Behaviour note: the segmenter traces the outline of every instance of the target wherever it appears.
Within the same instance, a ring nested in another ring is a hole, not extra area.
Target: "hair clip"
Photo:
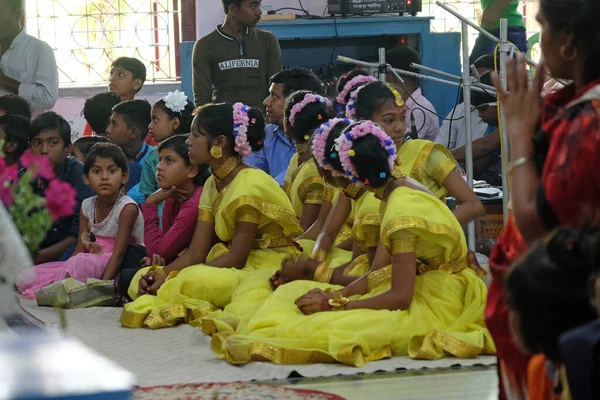
[[[348,153],[350,157],[354,157],[356,154],[356,152],[352,149],[351,148],[348,152]]]
[[[251,120],[251,124],[256,124],[256,120],[257,122],[256,118],[252,118]]]
[[[258,145],[262,145],[263,143],[263,141],[258,141]]]
[[[385,172],[381,172],[379,176],[380,176],[381,179],[385,179],[387,176],[387,175]]]
[[[365,185],[369,185],[370,183],[369,179],[367,179],[369,178],[365,179],[364,183]]]
[[[304,138],[304,140],[309,140],[310,138],[310,136],[309,135],[305,135]]]
[[[320,122],[323,118],[324,117],[320,114],[318,114],[317,118]]]
[[[336,152],[332,152],[330,156],[330,158],[335,159],[337,158],[337,154]]]

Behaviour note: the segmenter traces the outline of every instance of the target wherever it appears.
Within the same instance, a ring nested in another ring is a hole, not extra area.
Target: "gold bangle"
[[[313,253],[311,257],[312,259],[321,263],[325,260],[327,256],[327,252],[325,249],[319,248],[315,251],[313,251]]]
[[[161,275],[166,276],[167,274],[163,266],[152,266],[149,271],[149,272],[153,272],[157,275]]]
[[[523,166],[532,161],[533,161],[533,159],[529,157],[520,157],[515,160],[509,163],[507,170],[507,173],[510,174],[516,169]]]
[[[166,279],[165,282],[171,280],[169,279],[173,279],[177,277],[180,271],[178,270],[173,270],[168,274]]]
[[[328,303],[332,308],[333,311],[341,311],[345,310],[345,306],[349,303],[349,298],[342,296],[340,292],[336,290],[331,290],[333,289],[329,288],[324,291],[330,296]]]
[[[321,263],[317,268],[314,274],[313,279],[314,281],[324,283],[329,283],[332,277],[333,271],[333,269],[329,268],[327,264],[323,263]]]

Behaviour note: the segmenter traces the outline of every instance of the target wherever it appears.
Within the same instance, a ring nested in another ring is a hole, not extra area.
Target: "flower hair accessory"
[[[340,137],[336,139],[336,148],[339,154],[341,164],[344,169],[346,174],[356,186],[361,183],[358,176],[358,172],[351,159],[355,153],[353,146],[356,139],[369,135],[373,135],[379,140],[381,147],[386,150],[388,156],[389,170],[393,170],[397,156],[396,147],[392,139],[378,125],[371,121],[364,121],[350,126]],[[364,184],[368,184],[365,180]]]
[[[377,79],[372,76],[368,75],[359,75],[349,81],[345,84],[343,89],[338,95],[336,99],[337,103],[342,104],[346,104],[346,100],[345,100],[349,93],[351,93],[356,86],[367,83],[377,81]]]
[[[289,121],[292,126],[294,125],[295,118],[297,114],[301,111],[309,104],[315,102],[319,102],[325,104],[327,106],[331,106],[331,102],[326,98],[322,96],[311,93],[307,93],[304,97],[302,101],[293,106],[290,113]],[[322,115],[321,118],[322,120]]]
[[[185,108],[187,105],[187,97],[184,93],[179,91],[178,89],[173,92],[168,92],[167,96],[166,96],[161,99],[165,102],[165,106],[173,112],[180,113],[185,110]]]
[[[353,91],[346,107],[346,116],[351,119],[356,119],[356,101],[358,94],[366,85],[363,85],[358,87],[355,91]]]
[[[250,120],[247,113],[250,111],[250,107],[242,103],[235,103],[233,106],[233,134],[235,141],[235,150],[242,158],[250,156],[252,153],[252,149],[247,137],[248,127]]]
[[[312,153],[320,168],[326,170],[333,170],[325,155],[326,151],[326,144],[331,131],[338,123],[343,122],[349,124],[353,122],[345,118],[335,118],[321,125],[314,133],[312,145]]]

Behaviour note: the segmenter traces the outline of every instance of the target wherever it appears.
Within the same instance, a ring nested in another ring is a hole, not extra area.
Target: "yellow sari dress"
[[[358,277],[364,275],[369,271],[371,266],[369,261],[368,252],[369,248],[377,247],[380,239],[381,216],[380,211],[381,201],[377,199],[372,192],[364,192],[359,198],[353,198],[351,193],[346,195],[352,199],[353,206],[352,221],[352,229],[351,236],[353,240],[365,253],[353,260],[346,268],[344,272],[345,275]]]
[[[136,328],[145,326],[153,329],[171,326],[184,320],[194,326],[200,326],[202,317],[219,308],[223,308],[231,302],[233,293],[243,280],[254,274],[269,276],[279,269],[284,259],[296,257],[300,254],[293,239],[300,234],[301,230],[288,198],[283,191],[271,177],[258,169],[247,168],[241,170],[229,185],[218,192],[214,177],[210,177],[205,184],[200,200],[198,220],[215,223],[215,232],[220,242],[212,248],[207,258],[208,262],[224,255],[229,251],[229,246],[235,234],[235,227],[237,222],[250,222],[258,224],[258,231],[251,251],[244,268],[217,268],[201,264],[185,268],[173,279],[167,280],[158,291],[156,296],[150,295],[143,295],[126,305],[121,318],[122,326]],[[132,299],[136,297],[139,280],[149,269],[145,268],[136,274],[128,291]]]
[[[316,162],[312,157],[308,160],[300,165],[298,165],[298,153],[296,153],[290,161],[288,169],[288,174],[284,183],[284,190],[287,189],[286,193],[290,199],[295,213],[299,220],[302,216],[305,203],[306,204],[322,205],[323,201],[323,197],[325,184],[318,170]]]
[[[440,201],[431,195],[405,187],[398,187],[390,194],[382,216],[381,239],[390,254],[415,253],[419,261],[412,303],[408,309],[395,311],[362,309],[355,310],[322,312],[307,316],[302,314],[294,303],[296,299],[313,289],[339,288],[338,286],[305,281],[296,281],[279,287],[262,305],[251,318],[245,318],[234,332],[224,332],[213,335],[211,347],[216,356],[234,364],[246,363],[253,360],[267,360],[277,364],[296,364],[338,362],[353,366],[361,366],[366,362],[394,356],[408,356],[418,359],[438,359],[448,355],[463,358],[471,358],[481,354],[494,354],[495,346],[483,320],[487,291],[478,269],[470,261],[462,228],[448,208]],[[368,294],[353,296],[350,300],[363,299],[381,294],[391,289],[392,265],[368,274]]]
[[[443,184],[449,174],[457,168],[456,162],[453,156],[443,145],[429,141],[416,139],[405,142],[398,150],[398,158],[401,162],[400,169],[403,173],[419,182],[432,192],[436,197],[445,202],[447,191]]]

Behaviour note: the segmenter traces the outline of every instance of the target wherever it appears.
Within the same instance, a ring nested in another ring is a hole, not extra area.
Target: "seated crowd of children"
[[[112,65],[109,92],[95,95],[85,102],[83,136],[73,134],[68,121],[51,111],[32,119],[27,103],[17,96],[0,96],[0,133],[6,165],[16,165],[27,148],[35,155],[48,156],[59,179],[70,184],[78,194],[72,215],[56,220],[33,257],[35,265],[16,285],[23,295],[34,299],[37,291],[69,277],[85,283],[88,279],[115,280],[115,293],[125,304],[120,323],[126,328],[163,328],[186,322],[212,335],[211,348],[216,356],[234,364],[259,361],[287,364],[337,362],[360,367],[366,362],[399,355],[432,360],[447,356],[467,358],[496,353],[496,345],[484,321],[487,293],[483,270],[467,247],[463,227],[484,213],[481,203],[459,174],[455,158],[444,145],[414,137],[407,127],[407,105],[402,92],[390,83],[378,82],[363,71],[355,70],[340,78],[335,106],[321,92],[322,85],[311,72],[297,68],[272,77],[266,122],[261,111],[242,104],[210,104],[197,108],[178,90],[151,104],[134,98],[146,79],[135,59],[117,59]],[[519,260],[505,282],[514,340],[525,351],[543,353],[549,361],[545,374],[579,368],[573,354],[595,351],[596,341],[581,348],[566,334],[572,329],[597,332],[596,314],[586,295],[586,281],[595,279],[591,302],[597,306],[597,230],[562,228]],[[286,169],[272,167],[276,140],[290,148]],[[452,212],[445,204],[446,195],[455,197],[460,206]],[[35,184],[41,190],[46,183],[40,178]],[[272,97],[283,94],[284,101],[275,102]]]

